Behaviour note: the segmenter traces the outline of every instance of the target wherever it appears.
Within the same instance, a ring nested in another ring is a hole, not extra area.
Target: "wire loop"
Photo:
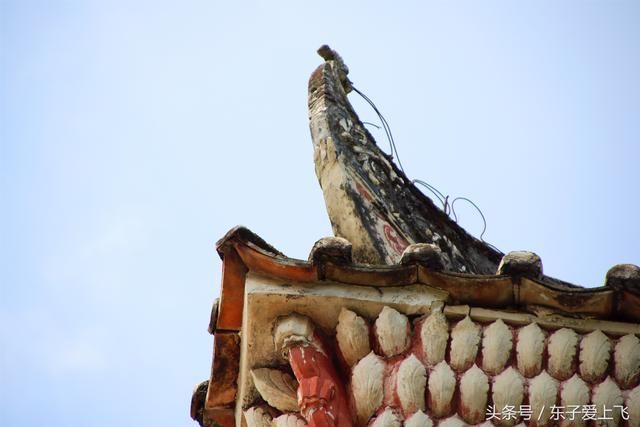
[[[432,185],[420,179],[415,179],[410,182],[414,185],[418,184],[422,186],[435,196],[440,203],[445,214],[449,216],[453,215],[453,220],[458,224],[458,218],[454,206],[456,202],[460,200],[465,201],[472,205],[479,213],[483,222],[483,228],[479,238],[482,242],[497,250],[496,248],[485,241],[483,237],[487,229],[487,221],[482,211],[473,201],[466,197],[455,197],[449,204],[449,195],[445,195]],[[352,89],[357,93],[370,105],[377,115],[382,125],[382,127],[370,122],[361,122],[375,127],[378,129],[383,128],[390,145],[391,154],[389,154],[392,159],[395,158],[401,171],[406,175],[406,173],[400,160],[395,142],[388,122],[370,98],[352,85]]]

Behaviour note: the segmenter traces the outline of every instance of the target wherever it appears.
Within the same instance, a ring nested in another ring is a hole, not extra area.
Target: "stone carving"
[[[361,359],[368,354],[371,350],[369,339],[369,327],[367,323],[364,319],[348,309],[342,309],[338,319],[338,324],[336,328],[336,338],[343,358],[349,367],[353,366]]]
[[[245,420],[248,427],[272,427],[272,416],[266,411],[260,407],[252,407],[243,412]]]
[[[364,425],[382,403],[384,395],[383,388],[383,382],[385,365],[380,357],[371,352],[354,367],[352,375],[351,386],[358,425]]]
[[[396,392],[400,401],[403,410],[405,414],[409,414],[419,410],[425,409],[426,370],[420,361],[412,354],[403,360],[399,367],[396,378]]]
[[[379,346],[383,354],[388,357],[392,357],[405,351],[408,347],[410,343],[409,334],[410,327],[408,319],[405,315],[389,307],[385,306],[379,315],[375,323],[375,332]]]
[[[532,420],[530,425],[535,426],[546,426],[551,424],[551,407],[556,404],[557,399],[558,387],[557,381],[544,371],[529,382],[529,402],[531,406],[532,414],[536,414],[536,420]],[[540,421],[537,420],[539,414]]]
[[[631,427],[640,427],[640,385],[631,390],[628,394],[625,403],[629,411],[629,416],[630,420],[629,425]]]
[[[398,416],[392,409],[387,407],[374,421],[371,425],[373,427],[402,427],[402,420]]]
[[[620,389],[609,376],[605,380],[594,388],[592,399],[592,403],[595,404],[598,411],[598,418],[604,418],[604,410],[608,409],[612,411],[606,415],[613,418],[612,420],[604,421],[602,425],[613,427],[619,425],[620,417],[620,412],[616,406],[622,406],[624,402]]]
[[[286,354],[286,349],[292,345],[309,343],[313,339],[314,329],[313,323],[306,317],[294,313],[279,320],[276,325],[274,336],[274,343],[277,350]]]
[[[634,335],[628,335],[622,336],[615,347],[615,353],[614,357],[615,363],[615,377],[622,389],[627,389],[637,385],[640,374],[640,340]]]
[[[293,414],[284,414],[279,416],[273,420],[273,427],[306,427],[307,423],[299,417]]]
[[[455,374],[445,360],[435,366],[428,379],[429,401],[429,407],[436,417],[443,417],[452,413],[452,400],[456,385],[456,381]]]
[[[489,386],[487,375],[475,365],[463,374],[460,380],[460,386],[461,404],[459,412],[464,420],[471,424],[476,424],[482,422],[485,418]]]
[[[640,289],[640,267],[632,264],[618,264],[609,269],[606,275],[606,286],[614,288],[623,288]]]
[[[252,370],[251,374],[256,388],[264,400],[273,407],[281,411],[297,411],[298,407],[296,393],[297,385],[294,379],[288,374],[277,369],[261,368]]]
[[[498,267],[497,272],[499,275],[503,274],[517,277],[522,276],[536,278],[541,278],[543,269],[541,258],[535,253],[527,251],[513,251],[505,255],[504,255]]]
[[[453,416],[448,418],[441,421],[438,425],[438,427],[467,427],[467,424],[461,419],[457,416]]]
[[[522,375],[528,378],[534,377],[540,373],[542,366],[542,357],[545,345],[545,335],[536,323],[532,323],[518,330],[518,339],[516,347],[516,356],[518,369]]]
[[[335,329],[335,342],[346,365],[341,364],[340,372],[332,365],[332,349],[327,349],[318,329],[311,320],[298,314],[278,318],[273,329],[277,352],[287,357],[298,383],[296,395],[296,382],[282,370],[263,368],[252,370],[257,389],[265,401],[278,410],[298,413],[310,427],[388,426],[495,425],[511,427],[524,421],[528,426],[586,426],[581,418],[553,420],[551,411],[554,404],[568,408],[596,404],[600,406],[627,405],[631,414],[640,412],[639,360],[640,339],[631,334],[613,340],[598,330],[582,335],[567,327],[547,332],[534,322],[516,329],[501,319],[482,326],[467,315],[456,323],[449,334],[449,322],[441,307],[434,307],[429,315],[416,321],[416,334],[412,334],[410,318],[397,310],[384,306],[370,328],[368,320],[347,309],[341,309]],[[518,408],[526,404],[530,405],[532,417],[526,421],[516,413],[513,417],[486,420],[488,404],[499,411],[506,407]],[[262,427],[275,412],[258,408],[244,413],[249,427]],[[299,424],[303,420],[292,417],[286,422]],[[344,374],[351,375],[345,390]],[[372,334],[376,342],[370,343]]]
[[[352,261],[352,244],[347,240],[340,237],[327,237],[317,240],[312,248],[308,258],[311,262],[315,263],[330,262],[339,265],[349,265]]]
[[[444,360],[449,338],[449,326],[445,316],[440,310],[435,310],[425,319],[421,326],[420,333],[422,348],[426,361],[429,366],[434,366]]]
[[[408,418],[406,420],[404,424],[405,427],[432,427],[433,423],[431,419],[422,411],[418,411]]]
[[[595,383],[603,380],[609,364],[611,349],[611,343],[609,339],[604,333],[599,330],[595,330],[584,337],[580,344],[580,362],[579,366],[580,374],[584,380],[591,383]]]
[[[451,352],[450,361],[451,367],[457,371],[464,371],[472,365],[476,357],[481,337],[481,332],[480,327],[473,322],[468,315],[462,321],[458,322],[451,332]]]
[[[561,381],[570,378],[574,372],[574,364],[578,343],[578,335],[572,330],[567,328],[563,328],[556,331],[550,336],[548,346],[548,371],[553,377]]]
[[[511,366],[494,378],[492,390],[493,404],[497,410],[501,410],[508,405],[518,409],[523,402],[524,392],[524,384],[522,376]],[[516,423],[519,418],[515,417],[512,419],[501,419],[499,424],[504,425],[512,425]]]
[[[491,324],[484,330],[482,344],[482,366],[484,371],[494,375],[500,373],[504,368],[511,355],[512,345],[512,330],[500,319]]]
[[[438,246],[434,244],[422,243],[414,243],[406,247],[402,254],[400,262],[403,265],[408,265],[413,263],[417,263],[431,270],[438,271],[442,271],[444,267],[443,262],[443,256],[442,252]]]
[[[590,391],[586,383],[575,373],[567,382],[562,383],[560,395],[561,405],[565,408],[569,408],[572,406],[576,406],[580,407],[589,403]],[[580,427],[585,425],[585,422],[581,416],[573,416],[574,419],[566,418],[561,422],[561,426],[569,427],[570,426]]]

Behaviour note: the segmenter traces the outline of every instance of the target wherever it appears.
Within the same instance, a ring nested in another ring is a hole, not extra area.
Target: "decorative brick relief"
[[[449,319],[436,307],[430,315],[411,318],[394,308],[383,307],[376,319],[369,319],[349,309],[343,308],[334,331],[320,331],[311,319],[296,315],[281,319],[274,329],[274,340],[277,352],[287,353],[297,381],[287,373],[288,367],[255,369],[251,371],[258,394],[271,408],[265,411],[263,402],[244,412],[247,427],[280,426],[338,427],[346,425],[336,421],[340,414],[358,427],[479,426],[588,426],[580,415],[572,419],[557,416],[558,408],[593,406],[598,417],[612,416],[600,422],[601,426],[640,426],[640,341],[635,335],[609,336],[598,330],[579,333],[570,328],[543,329],[536,323],[512,325],[502,320],[479,322],[468,316]],[[491,417],[491,410],[498,413],[505,408],[511,408],[511,417]],[[631,420],[622,420],[620,407],[625,407]]]

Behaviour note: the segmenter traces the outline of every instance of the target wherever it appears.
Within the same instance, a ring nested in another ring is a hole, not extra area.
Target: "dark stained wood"
[[[209,382],[208,380],[201,383],[196,386],[192,395],[190,410],[190,415],[192,419],[196,421],[201,425],[203,425],[203,411],[207,394]]]
[[[348,284],[379,287],[390,286],[399,286],[415,284],[418,278],[415,265],[404,266],[400,265],[390,266],[359,266],[351,265],[347,266],[330,263],[326,263],[322,265],[323,279]]]
[[[640,292],[633,292],[629,290],[618,290],[617,293],[617,309],[616,313],[622,318],[631,321],[640,322]]]
[[[205,410],[229,406],[235,402],[237,391],[237,382],[239,370],[240,350],[240,338],[238,334],[234,332],[216,332],[214,339],[214,352],[212,370],[206,397]]]
[[[223,427],[235,427],[235,420],[234,409],[230,408],[212,408],[204,410],[204,418],[206,425],[212,426],[214,422]]]
[[[511,278],[504,276],[491,276],[469,275],[445,273],[432,271],[422,266],[418,266],[418,273],[419,281],[424,284],[441,289],[449,293],[452,302],[456,304],[465,304],[490,307],[507,307],[514,305],[513,284]]]
[[[590,289],[578,288],[570,290],[555,289],[541,282],[526,278],[521,278],[519,288],[519,304],[524,305],[538,305],[560,311],[566,313],[588,315],[603,317],[608,317],[614,314],[615,298],[615,292],[609,289],[603,288],[596,288]]]

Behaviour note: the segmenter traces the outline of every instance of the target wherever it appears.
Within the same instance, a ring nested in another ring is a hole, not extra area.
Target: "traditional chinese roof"
[[[441,265],[431,263],[432,248],[417,244],[409,247],[396,265],[374,265],[353,263],[351,255],[341,254],[343,258],[335,259],[325,253],[328,245],[334,251],[339,250],[330,246],[338,240],[326,239],[318,241],[310,257],[317,257],[308,261],[288,258],[247,228],[240,226],[229,231],[217,244],[217,249],[223,261],[227,253],[242,266],[238,268],[281,279],[304,283],[328,281],[354,285],[382,287],[395,287],[419,284],[428,285],[441,289],[447,293],[447,301],[453,304],[467,304],[485,307],[527,311],[533,313],[546,310],[583,318],[605,319],[640,322],[640,268],[630,265],[615,266],[607,273],[606,282],[602,287],[585,288],[548,281],[540,273],[541,261],[533,255],[532,267],[522,262],[531,254],[516,252],[505,256],[499,270],[490,275],[469,274],[446,271]],[[225,290],[223,279],[223,296]]]
[[[555,425],[553,407],[598,407],[595,415],[602,416],[603,408],[619,405],[628,409],[630,422],[619,411],[606,425],[640,425],[640,267],[624,264],[610,269],[601,288],[583,288],[544,275],[541,257],[529,252],[502,253],[469,235],[421,193],[377,146],[356,115],[346,96],[352,87],[346,66],[338,54],[324,46],[320,51],[326,61],[311,76],[309,87],[310,124],[317,172],[335,235],[315,242],[307,260],[290,259],[245,227],[232,228],[216,245],[223,264],[221,294],[212,311],[209,330],[215,337],[211,377],[194,390],[190,415],[202,425],[245,426],[374,426]],[[523,406],[542,419],[529,421],[520,413],[508,419],[488,419],[487,408]],[[579,420],[561,425],[583,425]]]
[[[616,271],[629,271],[630,267],[614,267],[603,287],[590,289],[553,286],[538,279],[535,269],[520,268],[496,275],[476,275],[447,272],[430,257],[432,248],[415,245],[406,249],[398,264],[381,266],[353,263],[350,243],[337,237],[318,240],[307,261],[288,258],[246,228],[236,227],[218,242],[218,251],[223,261],[222,295],[212,314],[210,331],[216,336],[211,380],[194,396],[192,416],[201,420],[214,420],[223,425],[245,425],[241,414],[250,408],[268,408],[269,417],[298,412],[273,408],[257,390],[251,372],[257,368],[271,368],[285,373],[291,370],[275,344],[274,330],[278,318],[294,313],[304,316],[314,323],[341,364],[340,377],[352,399],[354,370],[366,354],[354,357],[344,366],[347,352],[338,344],[339,324],[345,310],[363,320],[373,335],[383,310],[394,309],[406,322],[408,328],[391,328],[387,334],[393,339],[407,342],[398,354],[386,354],[379,337],[373,338],[368,352],[386,367],[381,381],[395,391],[388,369],[397,369],[412,355],[421,363],[433,388],[440,381],[451,381],[456,394],[443,404],[445,409],[436,409],[437,402],[428,400],[438,390],[425,388],[423,414],[435,423],[454,417],[450,422],[468,423],[480,416],[467,413],[462,392],[466,379],[493,385],[493,395],[487,390],[473,397],[487,404],[501,402],[508,397],[496,396],[496,384],[517,382],[522,388],[521,403],[534,398],[536,387],[552,387],[558,394],[557,405],[561,404],[563,390],[588,390],[593,399],[613,387],[622,400],[640,398],[640,339],[640,290],[635,279],[628,274],[623,279]],[[401,420],[413,414],[403,408],[401,402],[387,396],[370,415],[373,419],[389,408]],[[424,343],[441,341],[440,357],[432,360],[438,352]],[[629,400],[629,405],[640,405],[636,400]],[[503,266],[509,265],[507,254]]]

